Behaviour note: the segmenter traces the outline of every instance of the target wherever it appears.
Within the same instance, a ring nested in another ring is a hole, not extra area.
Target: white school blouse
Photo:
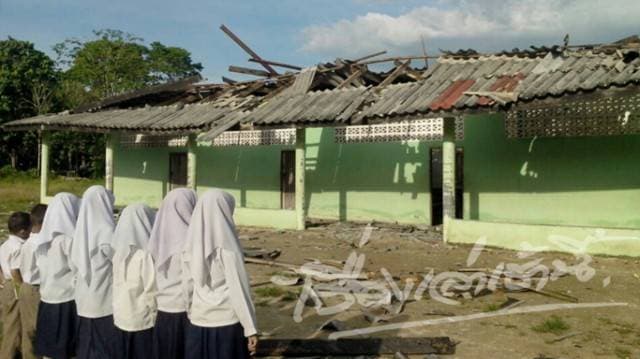
[[[66,235],[62,234],[56,234],[50,243],[42,245],[36,250],[36,264],[40,273],[40,295],[43,302],[51,304],[56,304],[68,302],[74,299],[75,276],[70,264],[69,255],[72,239]]]
[[[23,281],[28,284],[33,285],[40,285],[40,280],[39,271],[36,265],[35,260],[36,260],[35,253],[36,248],[35,243],[38,237],[37,233],[31,233],[29,238],[26,240],[22,246],[21,251],[20,270]]]
[[[17,236],[13,235],[9,235],[8,239],[0,246],[0,266],[5,280],[12,280],[11,270],[20,269],[21,254],[21,248],[25,241],[21,238]]]
[[[209,285],[200,286],[196,285],[193,287],[192,302],[189,312],[189,318],[192,324],[203,327],[217,327],[231,325],[240,322],[244,329],[244,335],[248,337],[257,333],[256,324],[255,310],[251,300],[249,284],[242,278],[247,278],[242,257],[232,251],[217,248],[211,264],[210,280]]]
[[[113,312],[115,325],[123,331],[139,331],[148,329],[154,326],[157,313],[155,276],[155,268],[151,255],[142,250],[138,249],[131,254],[127,262],[126,254],[116,250],[113,260]]]
[[[112,292],[112,264],[111,259],[113,255],[113,248],[108,244],[101,244],[95,256],[102,256],[101,260],[94,261],[98,266],[92,269],[91,281],[88,283],[83,278],[77,278],[75,288],[75,299],[78,315],[87,318],[99,318],[111,315],[113,314]]]
[[[156,272],[157,296],[157,302],[158,310],[169,313],[176,313],[187,312],[188,308],[188,301],[183,283],[182,258],[180,254],[176,254],[169,259],[166,265],[166,269]]]

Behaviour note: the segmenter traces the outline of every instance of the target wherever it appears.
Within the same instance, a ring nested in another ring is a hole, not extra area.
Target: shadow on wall
[[[640,162],[636,159],[640,150],[640,136],[510,139],[506,137],[504,122],[501,116],[470,116],[465,121],[465,138],[463,142],[465,153],[465,190],[468,195],[468,210],[465,214],[465,218],[490,221],[511,221],[519,223],[557,224],[640,228]]]

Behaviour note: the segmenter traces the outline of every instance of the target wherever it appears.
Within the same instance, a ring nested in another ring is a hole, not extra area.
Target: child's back
[[[2,343],[0,346],[0,358],[13,358],[21,349],[22,329],[18,304],[18,289],[22,281],[20,270],[21,258],[21,248],[25,241],[30,236],[31,226],[30,214],[22,212],[15,212],[9,217],[8,226],[10,234],[9,238],[0,246],[0,265],[2,273],[3,287],[0,291],[0,299],[3,323],[2,334]]]

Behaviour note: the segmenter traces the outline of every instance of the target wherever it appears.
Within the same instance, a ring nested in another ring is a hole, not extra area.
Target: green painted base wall
[[[465,122],[464,159],[465,219],[493,222],[505,222],[625,228],[640,228],[640,136],[583,137],[579,138],[550,138],[530,140],[507,139],[505,135],[504,122],[500,116],[468,117]]]
[[[371,220],[406,223],[430,223],[430,201],[428,175],[428,143],[335,144],[333,129],[309,129],[306,136],[307,150],[306,173],[307,188],[306,199],[308,216],[313,218],[367,221]],[[216,147],[199,146],[197,150],[197,184],[199,193],[215,186],[234,194],[238,208],[271,210],[280,209],[280,158],[282,150],[292,150],[294,146]],[[136,202],[143,202],[157,206],[168,190],[169,153],[187,151],[179,148],[124,148],[117,146],[115,154],[115,189],[118,206]],[[242,217],[244,224],[264,225],[254,211],[245,211]],[[273,219],[273,227],[288,228],[291,224],[287,215]],[[269,216],[269,212],[257,212]]]
[[[501,247],[521,251],[548,251],[574,253],[582,253],[604,255],[640,257],[640,230],[585,227],[573,226],[559,226],[501,223],[461,220],[446,220],[445,225],[444,236],[447,243],[460,243],[473,244],[480,239],[484,240],[487,246]]]
[[[506,139],[503,119],[499,116],[472,116],[465,119],[465,139],[456,145],[464,149],[464,219],[486,222],[501,222],[619,228],[640,228],[640,136],[627,136],[516,140]],[[431,224],[431,204],[429,173],[429,148],[441,146],[438,142],[407,142],[356,144],[335,144],[333,128],[307,129],[306,191],[307,215],[313,218]],[[269,210],[264,212],[246,211],[242,222],[285,228],[290,225],[288,214],[265,224],[260,213],[272,213],[280,208],[280,156],[283,149],[293,150],[293,146],[213,147],[199,146],[197,150],[198,192],[214,187],[222,188],[235,196],[238,208]],[[167,190],[169,152],[185,152],[187,149],[153,148],[134,149],[117,147],[115,153],[115,189],[118,206],[141,201],[157,207]]]

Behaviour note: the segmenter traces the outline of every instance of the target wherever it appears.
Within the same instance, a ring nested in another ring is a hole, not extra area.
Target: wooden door
[[[281,170],[280,174],[281,180],[281,209],[295,209],[295,151],[291,150],[285,150],[281,152]]]
[[[187,153],[170,153],[169,180],[169,190],[173,189],[187,186]]]

